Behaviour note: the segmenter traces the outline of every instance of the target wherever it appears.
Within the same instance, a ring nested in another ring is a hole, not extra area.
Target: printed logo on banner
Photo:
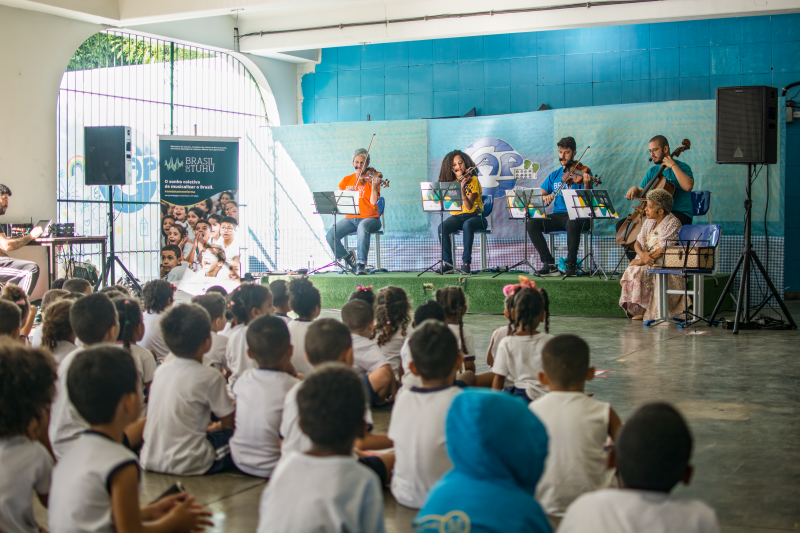
[[[484,138],[471,143],[464,151],[474,161],[478,168],[479,178],[484,194],[496,197],[505,196],[505,191],[514,188],[515,169],[531,168],[532,165],[536,165],[522,156],[506,141],[496,138]]]

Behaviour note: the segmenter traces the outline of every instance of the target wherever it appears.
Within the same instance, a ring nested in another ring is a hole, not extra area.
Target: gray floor
[[[800,523],[800,353],[796,331],[747,331],[735,336],[728,331],[713,329],[706,335],[688,335],[669,324],[649,329],[625,319],[554,317],[551,322],[551,333],[577,333],[591,345],[593,365],[609,372],[589,383],[586,392],[594,392],[597,399],[609,402],[624,420],[642,403],[658,400],[672,402],[687,416],[695,436],[695,476],[691,486],[676,488],[675,495],[702,499],[716,509],[724,533],[749,533],[799,529]],[[254,531],[257,523],[259,498],[265,484],[262,480],[234,474],[180,479],[214,515],[215,531]],[[506,321],[502,316],[468,315],[465,322],[475,336],[479,359],[479,371],[486,370],[485,354],[491,332]],[[398,506],[387,490],[385,494],[385,511],[388,532],[407,532],[416,512]],[[144,473],[142,502],[150,501],[175,481],[175,477]],[[376,431],[385,432],[390,412],[375,412]],[[796,320],[800,320],[800,302],[791,302],[790,309]],[[38,508],[37,516],[45,521],[45,511]],[[337,312],[326,312],[323,316],[339,316]]]

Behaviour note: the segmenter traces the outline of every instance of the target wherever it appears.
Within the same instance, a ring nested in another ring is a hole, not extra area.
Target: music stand
[[[588,263],[588,274],[590,278],[600,271],[608,282],[608,276],[600,263],[595,260],[593,248],[593,225],[595,219],[605,219],[618,218],[617,214],[607,190],[597,189],[562,189],[564,200],[570,220],[585,219],[590,219],[590,239],[589,250],[585,252],[584,256],[576,265],[577,270],[587,258],[591,257],[591,263]]]
[[[314,203],[316,210],[316,214],[329,214],[334,216],[334,235],[335,243],[339,242],[336,228],[337,222],[337,215],[342,214],[347,215],[356,214],[360,214],[358,203],[359,198],[358,191],[347,191],[337,190],[335,191],[313,192]],[[349,272],[354,273],[349,267],[342,264],[336,256],[336,247],[334,243],[334,259],[333,261],[310,272],[312,274],[335,265],[345,273]]]
[[[509,271],[521,266],[528,266],[534,275],[541,277],[529,260],[528,247],[528,239],[526,234],[528,221],[534,218],[542,219],[546,217],[545,212],[545,205],[542,197],[542,193],[541,189],[535,188],[521,188],[506,191],[506,206],[509,211],[510,219],[524,219],[523,231],[524,241],[524,255],[523,260],[509,267]],[[505,272],[499,272],[492,277],[494,278]]]
[[[440,239],[440,260],[436,262],[418,274],[418,277],[430,270],[433,270],[437,265],[441,264],[441,268],[439,272],[433,272],[444,275],[445,265],[449,265],[453,270],[463,274],[464,272],[456,267],[452,264],[444,262],[443,257],[444,247],[443,222],[445,212],[462,210],[462,204],[463,200],[461,192],[461,187],[459,181],[453,182],[421,182],[420,184],[422,199],[422,204],[423,212],[438,212],[440,216],[440,226],[441,230]]]

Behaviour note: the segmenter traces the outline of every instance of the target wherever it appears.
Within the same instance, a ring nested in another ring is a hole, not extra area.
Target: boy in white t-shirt
[[[124,429],[139,418],[142,406],[140,385],[132,358],[122,349],[110,345],[79,351],[70,368],[67,379],[69,395],[78,412],[90,425],[59,462],[53,472],[49,503],[49,526],[52,533],[83,531],[121,531],[123,526],[143,530],[145,521],[152,530],[167,531],[193,531],[213,524],[207,519],[212,515],[193,502],[195,497],[182,493],[166,497],[145,507],[139,506],[140,473],[136,455],[122,444]]]
[[[227,346],[229,338],[218,333],[224,329],[226,322],[225,318],[226,304],[225,297],[218,293],[214,292],[208,292],[204,295],[193,297],[191,302],[204,308],[209,314],[211,321],[211,337],[212,341],[210,350],[205,356],[205,361],[214,368],[222,372],[224,370],[231,371],[227,367],[225,358]]]
[[[354,367],[366,384],[371,405],[376,406],[382,405],[392,399],[397,389],[397,384],[394,372],[390,363],[386,358],[377,343],[372,339],[374,328],[374,312],[372,306],[361,300],[352,300],[342,307],[342,320],[349,329],[352,335]]]
[[[288,324],[293,350],[292,364],[296,371],[305,376],[312,372],[313,368],[306,358],[305,341],[307,332],[312,322],[321,314],[321,296],[318,290],[306,276],[291,280],[288,285],[290,309],[299,316]]]
[[[412,361],[412,355],[410,347],[411,333],[406,339],[402,347],[400,352],[403,370],[402,381],[402,387],[398,394],[415,386],[422,387],[422,379],[410,371],[410,365]],[[418,306],[414,312],[412,324],[412,328],[416,328],[425,321],[430,319],[445,322],[445,317],[444,310],[440,304],[434,300],[430,300]]]
[[[665,403],[654,403],[640,407],[630,418],[621,430],[609,458],[609,467],[617,467],[620,489],[607,489],[585,494],[569,506],[559,527],[559,533],[629,533],[645,531],[649,533],[718,533],[720,528],[714,510],[701,501],[670,498],[670,492],[680,482],[688,485],[693,475],[693,467],[689,464],[693,446],[691,433],[685,421],[675,408]]]
[[[249,356],[255,360],[258,368],[248,370],[237,380],[232,389],[236,403],[236,430],[230,441],[231,454],[236,467],[247,474],[268,479],[281,456],[281,437],[280,430],[286,393],[300,382],[293,374],[294,370],[291,366],[292,347],[288,330],[284,321],[275,316],[267,315],[253,320],[248,327],[246,335]]]
[[[19,306],[7,300],[0,300],[0,337],[7,337],[14,341],[20,341],[21,317],[21,312]]]
[[[173,304],[174,287],[166,280],[153,280],[145,284],[142,289],[143,321],[145,328],[144,335],[139,345],[153,352],[158,362],[162,363],[170,352],[162,336],[159,323],[164,314]]]
[[[453,466],[447,454],[445,432],[445,420],[454,397],[462,391],[454,385],[455,377],[464,362],[455,336],[444,322],[429,320],[420,325],[413,333],[409,342],[412,355],[409,371],[421,378],[422,385],[412,387],[397,398],[391,416],[388,433],[389,438],[393,441],[396,460],[391,486],[392,494],[400,505],[418,509],[422,507],[432,486]]]
[[[9,532],[39,533],[39,528],[34,518],[32,496],[34,492],[46,507],[54,460],[41,441],[46,442],[47,426],[47,410],[54,394],[54,385],[57,377],[52,357],[43,350],[25,348],[20,342],[4,341],[0,345],[0,412],[10,416],[0,416],[0,531]]]
[[[211,331],[209,314],[202,307],[192,304],[184,304],[167,311],[161,321],[162,334],[170,350],[176,357],[160,366],[156,372],[151,389],[140,464],[147,470],[174,475],[199,475],[216,473],[232,467],[229,445],[234,426],[234,407],[227,393],[225,380],[219,372],[203,364],[203,356],[211,346]],[[211,414],[218,418],[219,422],[211,423]]]
[[[590,365],[589,347],[585,341],[574,335],[559,335],[547,342],[542,351],[543,372],[538,373],[540,383],[549,387],[549,393],[531,403],[528,408],[545,424],[550,441],[549,452],[544,473],[537,487],[536,499],[550,517],[560,517],[574,500],[582,494],[609,487],[613,481],[614,470],[607,467],[607,456],[604,447],[609,438],[614,439],[621,426],[620,418],[608,403],[598,401],[586,395],[584,391],[586,382],[594,379],[595,367]]]
[[[313,443],[311,449],[306,453],[291,452],[280,462],[261,498],[258,533],[275,531],[351,531],[381,533],[385,531],[382,490],[378,476],[358,462],[351,452],[356,438],[365,434],[364,416],[366,399],[361,378],[349,367],[336,363],[329,363],[311,374],[300,386],[297,398],[300,416],[300,425]]]

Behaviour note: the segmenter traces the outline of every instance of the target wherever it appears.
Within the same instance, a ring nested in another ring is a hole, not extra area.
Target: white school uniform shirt
[[[470,330],[465,326],[463,326],[463,335],[464,339],[463,346],[461,344],[461,338],[459,324],[448,324],[448,326],[455,336],[464,356],[464,361],[475,361],[476,355],[474,337]]]
[[[364,377],[383,366],[389,364],[389,362],[384,355],[377,343],[373,340],[355,334],[351,334],[352,344],[353,350],[354,368],[360,377]]]
[[[293,352],[291,362],[297,372],[306,376],[313,372],[313,367],[307,359],[305,355],[305,339],[307,331],[313,321],[296,319],[287,323],[287,327],[290,333],[290,338],[293,348]]]
[[[404,345],[408,335],[403,335],[402,330],[398,330],[386,344],[379,346],[379,347],[384,356],[391,365],[395,375],[396,379],[400,380],[400,372],[403,365],[402,363],[401,350]]]
[[[223,329],[219,334],[220,335],[224,336],[229,337],[231,333],[234,326],[231,322],[226,322],[226,323]]]
[[[223,237],[218,238],[215,244],[223,248],[225,253],[226,261],[230,261],[232,258],[240,255],[240,247],[239,243],[238,234],[234,236],[234,238],[230,246],[225,246]]]
[[[187,261],[182,261],[179,265],[172,269],[168,272],[164,279],[169,282],[176,282],[181,280],[187,270],[189,269],[190,265]],[[189,245],[190,249],[191,251],[191,245]]]
[[[82,352],[84,348],[78,348],[69,353],[60,363],[57,370],[56,390],[52,405],[48,433],[52,448],[56,459],[60,459],[71,445],[84,431],[89,429],[89,425],[79,414],[69,399],[66,383],[67,373],[72,362],[78,353]]]
[[[446,450],[445,420],[451,404],[455,396],[462,392],[460,388],[453,386],[427,389],[414,387],[405,392],[397,398],[392,412],[387,436],[393,441],[396,458],[391,485],[391,491],[398,503],[407,507],[418,509],[422,507],[432,486],[448,471],[453,467]]]
[[[233,327],[227,343],[225,354],[225,363],[231,374],[228,378],[228,390],[231,391],[234,384],[246,371],[257,367],[255,360],[251,358],[247,353],[248,347],[246,337],[248,326],[243,324]]]
[[[207,359],[210,366],[220,371],[225,369],[231,370],[227,367],[226,356],[227,346],[230,338],[213,332],[211,333],[212,343],[209,352],[204,355],[204,365]]]
[[[492,335],[490,343],[491,349],[491,353],[493,360],[496,360],[498,348],[501,341],[508,336],[508,326],[501,326],[494,331]]]
[[[139,344],[144,348],[153,352],[158,362],[163,362],[164,358],[168,355],[169,349],[166,344],[161,333],[160,326],[160,321],[166,310],[158,313],[147,311],[143,313],[143,322],[145,329],[144,335]]]
[[[67,340],[61,340],[57,342],[56,347],[52,349],[53,356],[57,364],[60,364],[68,354],[77,349],[76,344]]]
[[[410,335],[405,339],[400,352],[403,370],[402,383],[402,387],[399,392],[402,392],[408,390],[412,387],[422,387],[422,381],[420,377],[413,374],[410,369],[410,364],[413,360],[410,348]]]
[[[252,369],[245,372],[236,382],[233,391],[236,402],[236,430],[229,443],[232,458],[237,468],[250,475],[265,478],[269,478],[281,456],[280,430],[285,396],[300,380],[282,371],[269,369]]]
[[[276,316],[280,318],[288,325],[292,320],[288,315],[283,314],[279,313],[275,313],[275,317]]]
[[[42,343],[43,331],[43,324],[41,324],[33,330],[29,337],[29,342],[30,340],[31,347],[36,348],[40,347]]]
[[[277,532],[341,532],[384,533],[385,529],[382,490],[377,475],[350,456],[316,457],[292,451],[276,468],[270,481],[262,494],[260,503],[258,533]]]
[[[228,396],[224,378],[219,372],[192,359],[176,357],[158,368],[150,390],[147,421],[144,432],[144,442],[141,452],[141,466],[147,470],[176,475],[201,475],[207,472],[215,461],[215,449],[206,436],[206,430],[212,413],[220,419],[234,413],[234,406]]]
[[[603,446],[608,438],[610,414],[610,405],[589,397],[582,392],[552,391],[529,404],[529,408],[545,426],[549,440],[549,449],[544,472],[537,486],[536,499],[548,515],[561,516],[575,499],[585,493],[609,487],[614,475],[614,469],[606,469],[606,453]]]
[[[668,493],[627,489],[605,489],[580,496],[568,509],[558,529],[558,533],[630,533],[719,533],[719,526],[715,511],[699,500],[671,499]]]
[[[48,509],[50,533],[96,532],[113,533],[116,529],[113,523],[110,487],[113,475],[122,468],[132,464],[138,466],[137,459],[134,453],[105,435],[91,431],[86,431],[57,464],[53,472]]]
[[[506,378],[505,387],[513,385],[518,388],[524,389],[531,400],[535,400],[547,393],[547,388],[538,381],[538,372],[542,371],[542,347],[554,336],[544,333],[539,333],[531,336],[520,336],[514,335],[506,337],[500,343],[492,372]]]
[[[24,436],[0,438],[0,531],[13,532],[38,533],[39,529],[33,513],[32,492],[45,496],[50,492],[51,473],[55,462],[43,445]]]

